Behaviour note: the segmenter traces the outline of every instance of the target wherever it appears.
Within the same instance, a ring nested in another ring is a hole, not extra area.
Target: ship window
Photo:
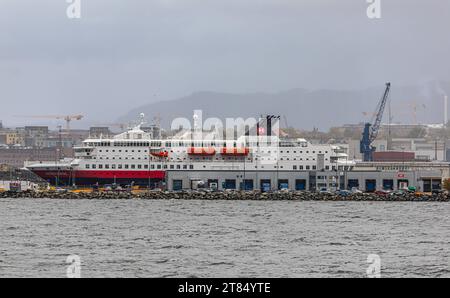
[[[153,163],[151,166],[151,169],[154,169],[155,167],[155,165]]]
[[[177,165],[176,168],[179,169],[182,167],[179,165]]]
[[[118,169],[122,169],[122,165],[120,163],[118,166]]]
[[[135,164],[131,165],[131,169],[135,169],[135,165],[133,165]]]
[[[316,170],[316,166],[314,164],[312,167],[313,170]]]
[[[293,167],[293,170],[297,170],[297,166],[295,164]]]
[[[90,167],[89,163],[88,165],[87,163],[85,166],[86,169],[89,169]]]
[[[101,169],[103,168],[103,165],[101,164],[99,164],[98,168]]]
[[[183,169],[187,169],[187,165],[183,165]]]
[[[307,164],[306,169],[309,170],[310,168],[309,164],[308,166]]]
[[[299,167],[300,170],[303,170],[303,166],[301,164]]]
[[[148,169],[148,165],[144,165],[144,169]]]
[[[129,167],[128,163],[127,165],[126,163],[124,167],[126,168],[124,169],[126,169],[130,168]]]
[[[174,169],[174,165],[170,165],[170,169]]]
[[[94,163],[92,166],[92,169],[96,169],[96,165]]]
[[[142,169],[142,165],[139,164],[137,167],[138,169]]]
[[[328,165],[324,167],[326,168],[324,169],[329,170],[329,166]]]
[[[109,169],[109,165],[107,163],[105,166],[105,169]]]
[[[194,169],[194,166],[193,165],[189,165],[190,170],[191,169]]]
[[[167,165],[164,165],[163,168],[166,169],[167,169]]]
[[[161,165],[159,163],[157,166],[157,169],[161,169]]]
[[[116,165],[112,164],[114,165],[111,165],[111,168],[114,169],[116,168]]]

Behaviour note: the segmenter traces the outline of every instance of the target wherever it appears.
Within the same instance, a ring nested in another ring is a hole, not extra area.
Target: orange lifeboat
[[[168,157],[168,151],[160,149],[156,149],[158,150],[150,150],[150,154],[153,156],[157,157],[164,158]]]
[[[215,148],[209,147],[190,147],[187,149],[187,153],[190,155],[201,155],[205,156],[214,155],[216,152]]]
[[[249,154],[249,148],[245,147],[246,148],[242,147],[237,148],[233,147],[225,147],[221,149],[221,153],[222,155],[239,156],[245,156]]]

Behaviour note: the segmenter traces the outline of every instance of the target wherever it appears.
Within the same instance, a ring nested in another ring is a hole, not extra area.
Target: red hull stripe
[[[146,179],[151,178],[164,179],[165,175],[165,171],[135,171],[109,170],[101,171],[81,170],[77,170],[73,172],[69,171],[60,171],[58,174],[58,171],[45,170],[45,171],[34,170],[33,172],[44,179],[49,178],[54,178],[55,176],[66,177],[85,178],[111,179],[128,179],[138,179],[136,178]]]

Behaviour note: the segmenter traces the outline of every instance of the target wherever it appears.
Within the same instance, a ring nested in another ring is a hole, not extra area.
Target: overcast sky
[[[69,19],[66,14],[66,0],[0,0],[0,119],[10,126],[26,121],[13,115],[84,114],[88,122],[95,123],[110,122],[132,108],[154,101],[173,99],[200,90],[232,92],[274,92],[294,88],[319,89],[323,88],[358,89],[382,85],[389,80],[399,84],[414,84],[430,80],[450,80],[450,0],[382,0],[382,19],[372,21],[366,16],[367,0],[98,0],[81,0],[81,19]]]

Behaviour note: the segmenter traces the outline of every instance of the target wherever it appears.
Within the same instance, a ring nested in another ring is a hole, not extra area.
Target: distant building
[[[3,144],[11,146],[18,145],[23,146],[24,144],[24,137],[22,133],[18,130],[2,130],[0,133],[0,144]]]
[[[24,166],[25,161],[39,161],[46,160],[51,161],[55,160],[58,156],[58,152],[56,148],[36,149],[38,148],[0,148],[0,164],[7,165],[20,168]]]
[[[89,136],[92,138],[96,138],[109,137],[113,136],[113,134],[110,130],[109,127],[90,127],[89,132]]]
[[[142,130],[146,132],[151,134],[151,137],[156,139],[160,137],[160,134],[161,130],[159,126],[155,125],[150,125],[152,126],[141,127]]]
[[[376,162],[406,162],[406,161],[410,162],[415,161],[415,153],[413,152],[397,151],[381,151],[377,152],[373,152],[373,161]]]
[[[30,147],[37,147],[41,148],[44,147],[44,141],[49,135],[49,131],[48,126],[25,126],[24,130],[25,132],[25,146]]]
[[[376,148],[376,152],[392,151],[405,152],[413,152],[415,156],[414,159],[424,161],[442,161],[446,160],[446,148],[450,148],[450,147],[446,147],[445,141],[428,140],[423,138],[393,138],[391,141],[390,148],[388,148],[387,139],[377,139],[373,142],[373,146]],[[360,140],[348,140],[349,153],[349,157],[357,160],[361,160],[362,156],[360,152]],[[450,150],[448,156],[450,160]]]

